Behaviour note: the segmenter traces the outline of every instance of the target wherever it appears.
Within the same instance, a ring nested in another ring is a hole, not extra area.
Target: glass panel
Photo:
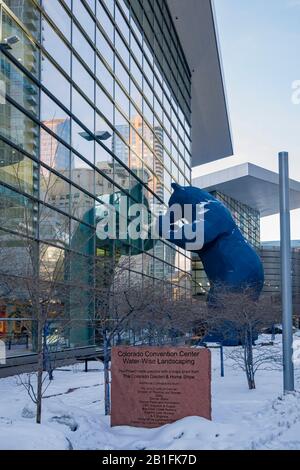
[[[115,192],[115,188],[114,184],[102,175],[99,174],[101,173],[96,173],[96,189],[95,193],[98,199],[106,203],[109,202],[109,195],[114,193]],[[99,208],[100,206],[100,213],[102,213],[101,206],[102,205],[97,202],[96,203],[96,216],[97,214],[97,208]],[[113,175],[109,175],[110,177]]]
[[[7,58],[1,53],[0,64],[0,81],[5,84],[5,90],[8,95],[29,112],[33,114],[37,117],[39,116],[39,90],[36,84],[24,74]]]
[[[70,222],[68,217],[48,207],[41,204],[40,206],[39,223],[39,235],[41,240],[49,242],[57,245],[63,247],[67,247],[69,244],[69,224]]]
[[[74,121],[72,121],[72,147],[83,156],[87,160],[94,164],[94,140],[90,134],[89,134],[80,126]]]
[[[130,82],[129,75],[119,60],[116,57],[115,62],[115,73],[117,77],[122,84],[125,88],[128,93],[129,93],[129,84]]]
[[[96,90],[96,103],[97,107],[104,116],[109,122],[113,123],[113,118],[114,108],[113,103],[108,97],[102,89],[97,85]]]
[[[60,3],[59,0],[42,0],[42,4],[45,10],[60,30],[65,36],[71,42],[71,19],[70,17]]]
[[[131,74],[141,89],[142,89],[143,85],[143,78],[142,73],[140,69],[137,65],[135,61],[132,58],[130,67],[131,69]]]
[[[114,53],[112,49],[98,28],[97,27],[96,36],[96,42],[97,48],[100,53],[105,60],[111,68],[113,71],[114,65]]]
[[[114,192],[114,184],[110,181],[104,176],[99,173],[96,173],[95,178],[96,176],[95,185],[96,183],[96,188],[95,193],[98,198],[107,202],[107,198],[105,196],[103,200],[103,196],[111,194]],[[113,166],[111,165],[104,166],[104,162],[98,164],[97,167],[98,165],[102,172],[103,170],[103,172],[112,178],[114,175],[112,174],[113,168]]]
[[[55,289],[55,294],[52,299],[52,305],[47,315],[48,331],[49,336],[51,336],[52,328],[54,329],[53,335],[55,333],[55,324],[57,328],[57,324],[58,316],[61,320],[64,315],[66,304],[68,304],[68,294],[69,288],[65,285],[61,285],[65,279],[68,266],[68,257],[63,249],[51,246],[47,244],[41,243],[40,248],[39,271],[41,279],[49,283],[49,290],[53,292]],[[60,341],[62,340],[61,333],[59,331]],[[43,287],[48,290],[46,286]],[[55,344],[55,350],[57,347]]]
[[[16,108],[7,101],[3,105],[2,103],[0,110],[0,134],[9,139],[26,151],[34,156],[38,156],[39,138],[39,129],[37,124]]]
[[[113,77],[108,70],[102,61],[97,57],[96,62],[96,74],[98,79],[111,96],[113,96],[113,88],[114,82]]]
[[[116,83],[115,84],[115,100],[124,113],[129,117],[129,99],[125,93],[123,91],[120,86]]]
[[[113,143],[112,144],[113,131],[109,124],[97,113],[96,114],[96,133],[95,131],[96,136],[108,149],[112,151],[112,147]]]
[[[79,157],[72,153],[71,170],[71,178],[74,183],[93,194],[94,194],[94,169]]]
[[[16,189],[27,193],[31,195],[36,195],[38,187],[38,164],[10,146],[5,143],[4,141],[0,140],[0,180],[5,183],[16,188]]]
[[[142,181],[146,182],[148,181],[148,177],[142,161],[142,160],[138,158],[136,154],[132,151],[130,151],[130,168]]]
[[[94,81],[92,77],[84,67],[75,56],[73,56],[72,63],[72,77],[74,81],[87,96],[91,101],[94,101]]]
[[[96,12],[96,14],[97,18],[103,29],[106,33],[112,42],[113,44],[114,40],[114,27],[109,17],[100,2],[101,1],[97,1]]]
[[[127,42],[128,44],[129,42],[129,27],[123,16],[120,11],[118,7],[116,7],[115,12],[115,19],[116,23],[124,37]]]
[[[96,165],[101,171],[112,179],[113,179],[114,175],[114,171],[113,158],[112,156],[103,146],[96,142],[96,158],[95,163]],[[97,180],[100,185],[104,184],[101,180],[99,183],[99,175],[97,172],[95,176],[96,178],[96,192],[98,195],[98,191]]]
[[[154,118],[153,113],[151,109],[145,99],[143,99],[143,110],[144,116],[148,121],[151,126],[153,126],[153,122]]]
[[[142,139],[138,133],[134,130],[131,127],[130,134],[130,144],[132,149],[135,153],[137,155],[142,159],[143,155],[143,143]]]
[[[57,34],[52,28],[46,20],[43,23],[43,45],[45,48],[66,73],[70,74],[71,58],[71,54],[70,50],[60,38]]]
[[[3,39],[7,38],[11,36],[16,36],[21,40],[16,44],[14,46],[10,52],[15,58],[21,64],[34,75],[37,76],[39,75],[39,68],[40,54],[37,48],[34,43],[29,40],[29,39],[23,31],[5,11],[6,10],[2,9],[2,37]]]
[[[103,0],[108,9],[113,17],[114,17],[114,10],[115,0]]]
[[[55,174],[51,172],[42,166],[41,165],[40,176],[40,198],[43,202],[48,204],[64,212],[69,213],[70,191],[70,184]]]
[[[73,114],[77,116],[78,119],[92,132],[94,132],[94,117],[95,113],[94,110],[83,97],[80,93],[78,93],[73,87],[72,92],[72,110]]]
[[[94,229],[83,223],[78,222],[74,220],[71,220],[71,240],[70,245],[71,249],[84,254],[88,255],[92,255],[94,252],[94,247],[95,233]],[[80,271],[82,279],[82,275],[89,272],[88,268],[84,271],[82,267],[82,264],[78,265],[77,262],[72,270],[72,261],[76,255],[72,254],[71,265],[71,276]],[[93,222],[92,216],[91,215],[93,211],[88,211],[85,217],[88,221]]]
[[[4,231],[0,231],[1,259],[0,267],[1,273],[6,276],[5,289],[10,294],[1,297],[1,316],[0,335],[6,346],[6,351],[7,357],[25,354],[32,351],[33,347],[32,334],[34,330],[30,319],[32,315],[31,303],[32,297],[31,289],[34,269],[38,259],[34,256],[28,257],[29,249],[32,253],[37,252],[37,244],[18,235],[14,235]],[[24,278],[29,280],[24,283]]]
[[[4,229],[6,229],[29,236],[35,236],[36,232],[37,214],[37,205],[28,198],[20,194],[1,185],[0,186],[0,226]]]
[[[73,2],[73,13],[75,17],[76,18],[80,20],[80,25],[89,36],[92,41],[94,42],[95,38],[95,22],[94,22],[84,6],[83,5],[80,0],[76,0],[78,1]]]
[[[40,13],[38,9],[37,10],[31,0],[23,0],[21,4],[13,0],[5,0],[5,2],[8,6],[27,28],[33,36],[39,39],[40,35]]]
[[[72,40],[73,46],[78,53],[82,60],[86,61],[85,62],[91,70],[93,72],[94,72],[95,62],[95,55],[94,51],[90,45],[76,25],[73,22],[73,36]]]
[[[87,2],[89,5],[93,13],[95,14],[96,8],[95,4],[96,0],[87,0]]]
[[[114,138],[113,146],[113,150],[114,154],[118,157],[118,159],[128,166],[129,164],[129,148],[119,136],[115,133]],[[127,132],[127,141],[129,137],[129,126],[121,126],[123,127],[123,131],[124,135]],[[126,138],[126,135],[123,137]]]
[[[129,6],[127,0],[126,1],[124,0],[118,0],[118,2],[120,5],[128,20],[129,20],[130,15]]]
[[[142,108],[142,95],[138,88],[135,85],[133,81],[134,80],[131,80],[130,89],[130,95],[132,100],[135,104],[141,111]]]
[[[84,222],[93,225],[94,223],[94,213],[93,209],[95,205],[95,200],[85,193],[77,188],[71,185],[71,212],[72,216],[82,220]]]
[[[123,167],[120,163],[116,162],[115,165],[115,183],[119,185],[122,189],[123,190],[130,190],[131,186],[131,177],[129,171]],[[127,166],[128,165],[128,161],[125,162]]]
[[[50,61],[46,57],[42,57],[42,82],[45,87],[65,106],[70,110],[70,83],[66,79]]]
[[[67,177],[69,177],[70,169],[70,150],[66,147],[54,137],[43,129],[41,129],[41,136],[40,157],[41,161],[47,165],[51,168],[54,169],[62,174]],[[62,124],[57,124],[58,128],[61,125],[63,129],[64,123],[60,123]],[[53,124],[52,130],[55,131],[55,127]],[[56,133],[60,133],[60,131],[56,129]],[[69,120],[68,125],[69,127]]]
[[[125,118],[121,113],[117,111],[117,108],[115,111],[115,127],[116,129],[126,142],[129,143],[129,129],[130,129],[128,121]]]
[[[120,56],[127,67],[128,69],[129,67],[129,51],[123,40],[117,31],[115,34],[115,48],[119,55]]]
[[[53,132],[68,143],[70,143],[70,117],[52,100],[43,92],[41,94],[41,120],[43,124],[47,127]]]

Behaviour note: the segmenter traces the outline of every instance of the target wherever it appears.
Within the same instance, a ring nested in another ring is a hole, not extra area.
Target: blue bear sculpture
[[[174,183],[172,187],[174,191],[169,201],[169,208],[179,205],[183,211],[185,206],[190,205],[190,219],[180,227],[176,225],[176,220],[171,220],[167,239],[179,247],[197,253],[202,261],[205,272],[210,282],[210,291],[207,301],[213,304],[217,296],[217,286],[223,286],[230,291],[237,292],[250,288],[254,298],[258,299],[262,290],[264,282],[264,273],[262,263],[256,252],[243,236],[235,222],[229,210],[217,199],[207,192],[195,187],[183,187]],[[195,234],[197,224],[202,224],[203,237],[200,246],[190,247],[193,241],[186,238],[187,228]],[[203,208],[199,213],[199,207]]]

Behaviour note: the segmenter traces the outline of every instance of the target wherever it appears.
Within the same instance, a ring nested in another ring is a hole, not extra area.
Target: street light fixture
[[[3,42],[0,43],[0,47],[3,49],[7,50],[11,50],[13,46],[20,42],[20,38],[16,35],[12,35],[4,39]]]
[[[109,139],[112,135],[107,131],[96,131],[95,135],[99,140],[104,141]],[[85,139],[85,140],[90,141],[94,140],[94,137],[90,134],[87,132],[80,132],[79,135]]]

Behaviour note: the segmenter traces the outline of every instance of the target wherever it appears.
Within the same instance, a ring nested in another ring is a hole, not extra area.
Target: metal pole
[[[221,369],[221,377],[224,377],[225,376],[224,367],[224,352],[223,345],[221,342],[220,347],[220,353]]]
[[[284,392],[286,393],[294,391],[294,384],[293,349],[293,323],[292,318],[293,314],[292,301],[291,257],[291,245],[290,222],[289,186],[289,156],[287,152],[281,152],[279,155],[279,168],[280,190],[280,222],[281,244],[281,279],[282,311],[282,328],[283,350],[283,358]]]

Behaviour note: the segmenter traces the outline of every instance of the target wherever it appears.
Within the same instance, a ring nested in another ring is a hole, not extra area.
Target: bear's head
[[[181,186],[176,183],[172,183],[173,193],[169,201],[169,207],[175,204],[178,204],[182,206],[190,204],[194,205],[199,204],[204,204],[210,201],[215,201],[215,199],[212,195],[205,191],[199,188],[191,186]]]
[[[215,225],[219,227],[221,233],[225,227],[231,229],[235,224],[229,210],[221,202],[208,192],[196,187],[190,186],[181,186],[176,183],[172,183],[173,192],[169,201],[169,208],[179,205],[184,213],[184,217],[189,223],[193,223],[204,217],[208,225]],[[186,207],[190,207],[190,210],[186,211]]]

